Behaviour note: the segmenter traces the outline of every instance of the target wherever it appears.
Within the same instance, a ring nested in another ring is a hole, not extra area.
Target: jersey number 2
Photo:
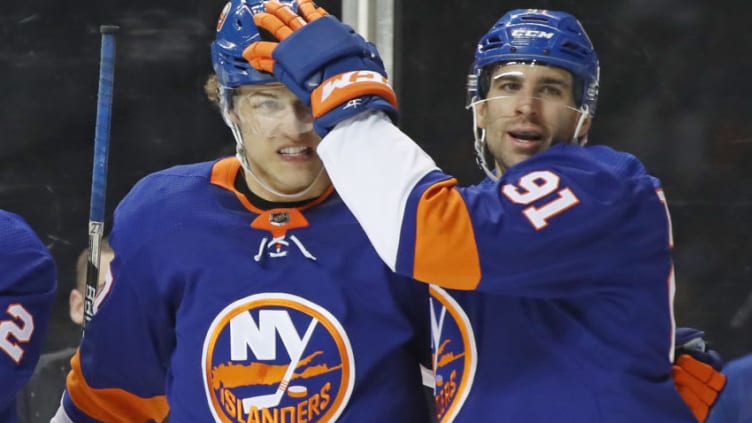
[[[559,189],[560,177],[549,171],[536,171],[527,174],[519,179],[517,186],[512,184],[505,184],[502,188],[503,194],[511,201],[517,204],[530,206],[521,211],[536,229],[540,230],[546,227],[549,219],[576,205],[580,202],[574,193],[568,188]],[[543,204],[539,208],[530,204],[557,191],[558,197]]]
[[[0,320],[0,349],[18,364],[21,360],[24,354],[24,350],[18,345],[21,343],[26,343],[30,341],[34,330],[34,322],[33,317],[21,304],[10,304],[6,310],[9,315],[13,316],[17,320]]]

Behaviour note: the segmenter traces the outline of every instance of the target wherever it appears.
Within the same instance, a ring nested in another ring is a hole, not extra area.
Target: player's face
[[[273,189],[285,194],[300,192],[316,181],[316,185],[309,191],[309,195],[317,195],[324,191],[330,184],[328,177],[317,178],[324,167],[315,150],[321,140],[313,130],[311,112],[294,94],[281,84],[271,84],[258,86],[242,86],[236,92],[234,99],[234,114],[243,136],[248,161],[252,171]],[[253,192],[271,201],[279,200],[273,193],[269,193],[252,178],[246,178]]]
[[[494,158],[497,167],[502,173],[512,166],[548,148],[555,142],[568,142],[572,139],[580,114],[575,107],[573,96],[573,79],[571,74],[563,69],[541,65],[518,63],[499,66],[492,75],[487,99],[476,106],[478,126],[486,131],[486,141],[489,151]],[[580,136],[586,134],[589,127],[590,119],[588,117],[579,133]]]

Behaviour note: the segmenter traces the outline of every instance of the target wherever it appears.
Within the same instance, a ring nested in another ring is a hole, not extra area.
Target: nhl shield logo
[[[205,392],[215,421],[227,423],[272,422],[334,422],[348,403],[354,384],[354,358],[349,340],[342,326],[332,314],[322,307],[303,298],[285,293],[265,293],[250,296],[234,302],[217,315],[205,337],[202,360]]]
[[[276,211],[269,214],[269,224],[276,226],[282,226],[286,225],[290,222],[291,218],[290,216],[290,212],[286,211]]]

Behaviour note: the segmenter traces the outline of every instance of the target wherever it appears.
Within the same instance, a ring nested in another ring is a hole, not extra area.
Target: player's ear
[[[487,105],[488,103],[484,101],[477,104],[473,107],[473,111],[475,114],[476,121],[478,128],[482,129],[486,129],[485,126],[485,119],[487,112]]]
[[[84,300],[83,295],[76,289],[72,289],[69,295],[69,312],[71,320],[75,323],[79,325],[83,325]]]
[[[591,127],[592,121],[592,116],[587,116],[584,120],[581,127],[580,128],[577,135],[577,139],[581,139],[587,135]]]

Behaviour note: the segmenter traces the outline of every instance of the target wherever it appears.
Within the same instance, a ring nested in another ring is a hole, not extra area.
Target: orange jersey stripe
[[[480,281],[481,274],[479,258],[471,218],[461,194],[453,187],[457,184],[457,179],[449,179],[435,184],[425,191],[419,201],[416,218],[416,233],[414,267],[414,278],[447,288],[466,290],[475,289]]]
[[[169,412],[166,396],[162,395],[149,398],[143,398],[121,389],[112,388],[96,389],[89,386],[84,377],[80,365],[79,354],[78,350],[71,360],[71,371],[68,375],[66,381],[68,395],[77,408],[89,416],[97,420],[110,423],[122,423],[145,422],[152,420],[163,421]]]

